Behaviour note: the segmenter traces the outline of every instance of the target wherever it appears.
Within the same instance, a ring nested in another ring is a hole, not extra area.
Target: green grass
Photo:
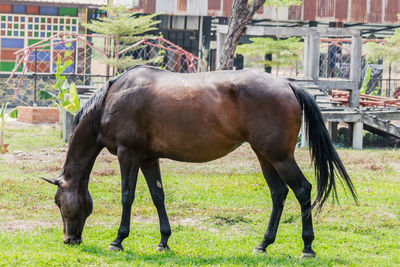
[[[339,151],[357,189],[360,205],[356,205],[347,192],[339,188],[340,205],[328,202],[321,213],[314,217],[315,238],[314,249],[317,253],[317,258],[303,261],[298,258],[302,249],[300,208],[292,192],[288,195],[276,242],[269,247],[266,255],[253,255],[252,250],[260,242],[266,228],[271,208],[270,194],[255,157],[247,145],[223,159],[205,164],[190,164],[161,160],[167,208],[173,231],[169,244],[173,251],[166,253],[159,253],[154,250],[159,241],[158,219],[144,179],[140,174],[133,210],[131,234],[124,242],[125,252],[111,252],[106,249],[116,236],[121,213],[119,168],[114,157],[103,152],[95,164],[89,187],[94,201],[94,211],[87,221],[83,235],[83,244],[79,246],[67,246],[62,243],[62,226],[61,217],[53,199],[56,187],[41,181],[38,176],[56,176],[62,168],[65,148],[58,138],[58,130],[51,127],[10,128],[5,138],[9,140],[11,153],[0,158],[0,265],[31,265],[102,266],[179,265],[183,266],[204,265],[216,265],[233,266],[237,265],[338,266],[391,266],[400,264],[400,153],[395,150],[372,150],[356,151],[343,149]],[[295,153],[299,164],[307,177],[312,177],[313,171],[307,150],[300,149]]]

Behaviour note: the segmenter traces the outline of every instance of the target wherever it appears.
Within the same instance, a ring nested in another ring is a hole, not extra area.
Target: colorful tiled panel
[[[0,35],[8,37],[37,37],[43,38],[51,36],[53,34],[60,32],[66,32],[77,33],[78,29],[78,19],[73,17],[47,16],[34,15],[6,14],[0,14]]]
[[[20,49],[29,46],[55,34],[60,32],[73,33],[78,33],[78,10],[75,8],[69,8],[38,6],[12,5],[8,5],[0,4],[0,72],[8,72],[12,71],[15,65],[15,61],[16,57],[14,53]],[[61,45],[60,47],[45,47],[38,50],[37,54],[33,53],[30,56],[30,60],[37,60],[36,68],[33,63],[28,64],[28,71],[35,71],[43,73],[47,73],[51,72],[57,59],[54,55],[57,54],[63,55],[63,51],[74,50],[73,46],[66,47]],[[73,65],[66,72],[73,72]],[[23,66],[20,66],[18,70],[21,71]]]

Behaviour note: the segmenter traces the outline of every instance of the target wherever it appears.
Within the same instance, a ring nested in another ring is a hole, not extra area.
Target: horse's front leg
[[[131,211],[132,204],[134,200],[139,166],[140,166],[141,156],[137,154],[123,148],[124,149],[118,149],[118,159],[120,166],[121,175],[122,199],[122,204],[123,208],[120,226],[118,232],[117,238],[109,245],[109,250],[123,250],[122,241],[129,236],[130,227]]]
[[[161,241],[156,249],[159,251],[169,250],[167,243],[169,238],[171,234],[171,229],[167,215],[165,205],[164,203],[165,199],[161,177],[160,168],[158,159],[148,159],[150,160],[143,161],[140,167],[144,175],[150,191],[151,197],[155,206],[157,210],[159,219],[161,236]]]

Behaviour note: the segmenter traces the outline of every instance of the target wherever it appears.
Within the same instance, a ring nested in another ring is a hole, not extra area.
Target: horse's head
[[[91,213],[93,208],[92,198],[88,190],[87,184],[77,183],[64,180],[62,176],[56,179],[42,178],[50,183],[59,186],[55,195],[55,204],[59,207],[63,222],[63,231],[64,235],[63,237],[64,243],[70,245],[82,243],[82,234],[85,222],[87,218]]]

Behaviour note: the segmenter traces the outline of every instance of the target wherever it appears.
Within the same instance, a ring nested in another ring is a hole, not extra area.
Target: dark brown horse
[[[75,130],[69,146],[63,171],[57,179],[45,179],[58,186],[55,201],[61,212],[64,228],[64,243],[79,245],[85,221],[92,211],[92,199],[88,190],[89,176],[97,155],[105,147],[113,154],[117,155],[121,170],[123,211],[117,238],[110,244],[110,249],[123,249],[121,242],[129,235],[130,226],[131,206],[134,201],[138,170],[142,170],[159,216],[161,236],[161,241],[157,248],[160,252],[168,248],[167,243],[171,230],[164,203],[164,195],[159,166],[159,157],[188,162],[205,162],[219,158],[231,152],[245,142],[249,143],[259,159],[265,179],[271,191],[273,207],[268,227],[262,241],[256,248],[255,252],[265,252],[267,246],[274,242],[288,189],[292,189],[301,207],[303,229],[302,236],[304,242],[303,257],[316,256],[311,246],[314,238],[311,214],[311,185],[304,176],[295,161],[294,153],[304,109],[312,155],[315,165],[317,188],[316,204],[321,206],[332,191],[336,196],[335,171],[345,182],[355,198],[353,185],[333,146],[319,110],[313,98],[303,90],[295,87],[285,80],[259,71],[227,71],[191,74],[179,74],[145,66],[137,66],[104,85],[76,116],[74,124]]]

